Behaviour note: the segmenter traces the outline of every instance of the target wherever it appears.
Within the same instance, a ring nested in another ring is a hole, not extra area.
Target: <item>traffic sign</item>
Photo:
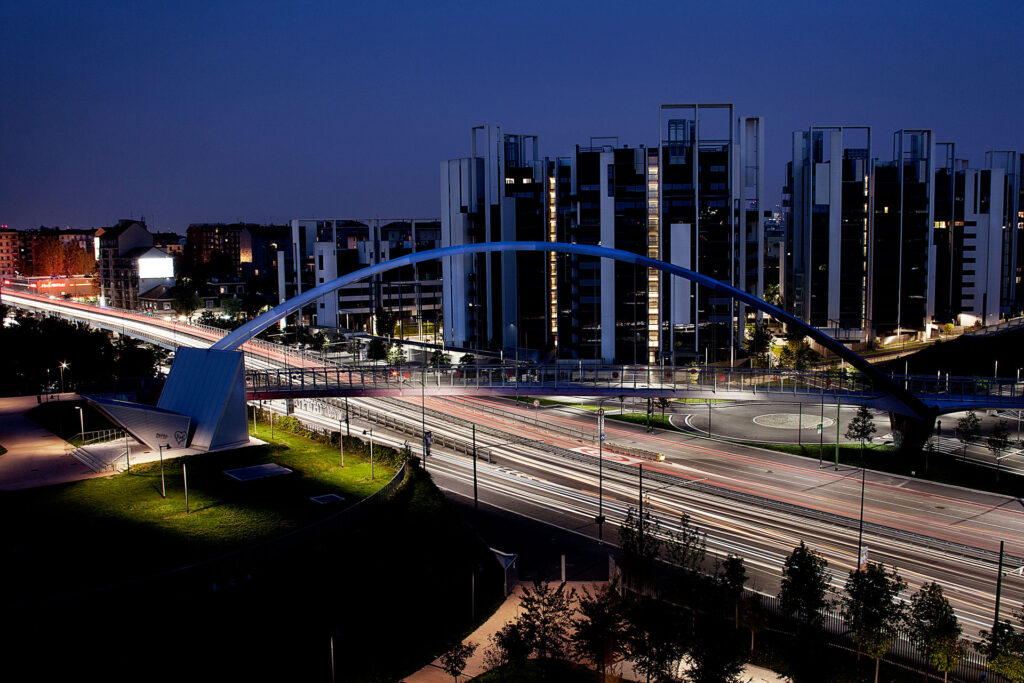
[[[539,407],[540,403],[538,399],[536,399],[533,401],[533,405],[535,408]]]

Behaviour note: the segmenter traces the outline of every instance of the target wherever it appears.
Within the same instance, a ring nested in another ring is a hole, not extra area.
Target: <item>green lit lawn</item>
[[[160,497],[161,480],[159,462],[133,466],[130,473],[61,485],[9,493],[0,498],[4,543],[0,556],[6,575],[22,588],[42,587],[55,579],[66,590],[70,581],[92,583],[114,576],[139,575],[181,565],[270,538],[343,509],[386,483],[394,473],[390,468],[375,466],[375,481],[369,480],[370,466],[353,440],[347,443],[346,467],[340,468],[337,449],[277,431],[274,444],[188,457],[190,515],[185,512],[181,459],[164,460],[167,499]],[[221,470],[274,462],[294,470],[292,474],[240,483],[224,475]],[[346,498],[343,504],[319,505],[309,497],[333,492]]]
[[[648,417],[646,413],[636,412],[621,414],[609,414],[605,417],[609,419],[621,421],[644,426],[648,425]],[[652,427],[674,431],[683,431],[676,428],[669,420],[669,416],[663,416],[659,414],[653,414],[650,419],[650,423]]]

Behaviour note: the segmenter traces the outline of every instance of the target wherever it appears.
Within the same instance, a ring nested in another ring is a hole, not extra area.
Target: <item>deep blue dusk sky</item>
[[[738,115],[765,116],[769,198],[777,200],[794,129],[831,124],[872,125],[875,157],[889,159],[893,129],[934,128],[938,141],[956,141],[959,154],[980,166],[985,149],[1024,149],[1022,73],[1024,2],[715,2],[425,2],[200,2],[8,0],[0,8],[0,225],[107,226],[122,217],[145,215],[152,229],[183,231],[190,222],[285,221],[294,217],[436,216],[439,212],[439,160],[468,155],[471,125],[499,123],[508,131],[537,134],[543,156],[565,154],[594,135],[616,135],[625,144],[656,144],[661,102],[735,102]]]

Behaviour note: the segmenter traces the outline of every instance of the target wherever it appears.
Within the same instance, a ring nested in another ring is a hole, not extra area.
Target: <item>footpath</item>
[[[80,480],[100,476],[72,455],[73,446],[35,423],[23,414],[38,405],[37,396],[0,398],[0,445],[8,450],[0,459],[0,490],[15,490]],[[62,394],[61,399],[72,400],[78,397],[74,394]]]
[[[465,670],[458,680],[467,681],[485,672],[484,655],[490,641],[490,637],[504,626],[518,617],[523,588],[532,584],[526,582],[522,582],[517,585],[491,617],[461,642],[466,643],[475,643],[479,646],[467,663]],[[445,673],[439,658],[404,679],[405,683],[450,683],[451,677]],[[751,683],[781,683],[785,681],[772,671],[747,664],[740,679]],[[642,681],[645,677],[636,673],[627,662],[613,668],[621,681]],[[605,582],[567,581],[566,586],[579,592],[585,587],[593,591]],[[617,680],[609,670],[608,681]]]

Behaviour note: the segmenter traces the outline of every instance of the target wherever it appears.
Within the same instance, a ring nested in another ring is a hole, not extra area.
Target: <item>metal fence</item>
[[[935,673],[935,669],[928,663],[924,654],[918,650],[907,633],[900,631],[890,646],[888,653],[883,657],[883,661],[903,668],[922,673]],[[981,680],[984,673],[992,683],[1003,681],[1002,677],[989,671],[987,667],[987,657],[975,649],[972,644],[965,644],[961,658],[956,669],[950,673],[949,680],[971,683]],[[852,651],[857,649],[848,626],[840,613],[830,610],[820,612],[822,629],[832,646]],[[796,635],[796,620],[790,615],[782,611],[778,597],[745,589],[743,599],[752,598],[759,599],[761,604],[773,617],[771,630],[788,635]]]
[[[914,644],[909,634],[901,630],[897,634],[882,661],[905,669],[923,674],[938,675],[925,656]],[[991,683],[1004,683],[1004,678],[988,670],[986,656],[975,649],[974,643],[965,641],[957,667],[949,673],[949,681],[965,683],[987,680]],[[799,622],[793,615],[783,611],[778,596],[766,594],[744,587],[739,601],[756,600],[770,616],[770,621],[764,630],[795,637],[799,634]],[[850,629],[840,613],[832,610],[819,611],[821,630],[830,646],[853,652],[858,652]],[[618,565],[615,556],[609,556],[609,581],[616,581],[621,590],[658,599],[665,600],[664,596],[630,580]],[[723,618],[733,618],[732,605],[723,606]]]

